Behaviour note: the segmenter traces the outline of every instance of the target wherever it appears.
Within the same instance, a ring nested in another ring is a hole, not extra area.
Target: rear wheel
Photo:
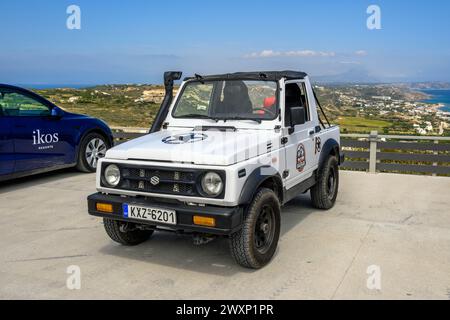
[[[329,156],[326,160],[324,166],[320,172],[318,180],[315,186],[311,188],[311,197],[313,206],[319,209],[329,209],[333,207],[336,201],[337,196],[338,192],[339,180],[339,172],[338,161],[335,156]]]
[[[137,245],[148,240],[154,232],[153,230],[145,230],[137,229],[135,224],[104,218],[104,227],[106,232],[110,238],[114,241],[123,245],[132,246]]]
[[[241,229],[230,236],[230,247],[232,255],[238,264],[245,267],[256,269],[260,268],[267,264],[273,256],[276,250],[278,242],[280,230],[280,204],[277,195],[270,189],[263,188],[258,191],[247,211],[246,216]]]
[[[97,167],[98,160],[104,157],[107,151],[110,146],[107,140],[103,135],[96,133],[90,133],[84,137],[81,143],[78,156],[77,169],[80,171],[89,173],[90,172],[95,172]]]

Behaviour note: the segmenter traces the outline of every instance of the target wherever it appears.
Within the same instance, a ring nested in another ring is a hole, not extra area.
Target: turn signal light
[[[96,203],[96,210],[102,212],[109,213],[113,213],[113,208],[112,204],[100,203]]]
[[[193,221],[195,225],[199,225],[213,227],[216,225],[215,218],[199,216],[194,216],[193,219]]]

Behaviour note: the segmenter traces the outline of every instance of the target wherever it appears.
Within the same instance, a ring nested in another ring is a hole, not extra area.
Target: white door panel
[[[295,132],[288,136],[289,141],[286,146],[286,164],[289,174],[285,181],[286,188],[289,189],[304,180],[310,177],[312,173],[317,167],[317,163],[315,160],[314,135],[310,135],[310,131],[314,130],[311,121],[301,126],[296,126]]]
[[[286,155],[286,166],[289,173],[284,181],[287,189],[291,188],[310,177],[317,167],[315,147],[315,123],[316,123],[312,109],[311,107],[316,105],[311,102],[311,96],[304,81],[287,81],[286,86],[288,85],[297,84],[301,91],[301,95],[305,97],[305,103],[301,101],[299,96],[298,106],[303,105],[306,109],[306,114],[307,118],[305,123],[301,125],[296,125],[292,134],[286,135],[288,138],[288,142],[285,147]],[[286,103],[285,101],[285,108],[287,108]]]

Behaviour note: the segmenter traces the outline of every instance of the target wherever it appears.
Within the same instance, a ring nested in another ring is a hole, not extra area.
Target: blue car
[[[83,172],[95,172],[98,159],[104,156],[107,149],[113,145],[113,138],[111,130],[103,121],[88,116],[70,113],[63,110],[44,98],[28,90],[13,86],[0,84],[0,181],[70,167],[76,167]]]

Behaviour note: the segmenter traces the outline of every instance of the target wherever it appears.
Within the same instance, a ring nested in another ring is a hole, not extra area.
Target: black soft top
[[[198,80],[254,80],[258,80],[277,81],[283,78],[290,80],[299,79],[303,79],[308,75],[304,72],[285,70],[287,71],[269,71],[247,72],[242,72],[232,73],[213,75],[197,75],[193,77],[186,77],[184,81],[197,79]]]

